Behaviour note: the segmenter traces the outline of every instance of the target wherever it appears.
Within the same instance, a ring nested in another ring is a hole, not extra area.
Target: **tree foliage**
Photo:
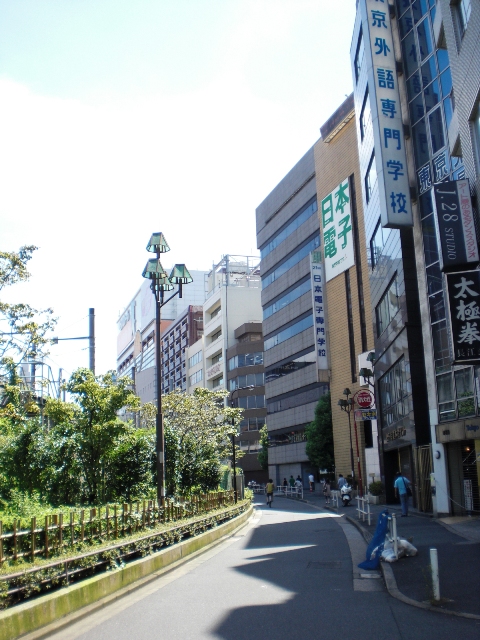
[[[192,395],[174,391],[164,396],[162,410],[164,418],[166,467],[166,483],[168,493],[189,493],[195,490],[205,491],[217,488],[219,484],[221,463],[232,454],[231,435],[237,433],[243,413],[242,409],[223,406],[228,391],[213,391],[203,388],[197,388]],[[243,455],[237,447],[236,457]]]
[[[0,372],[4,373],[3,369],[6,363],[13,362],[17,363],[41,353],[49,342],[47,335],[56,324],[56,320],[51,309],[38,310],[25,303],[9,303],[0,299]],[[26,281],[31,277],[27,269],[27,264],[37,247],[33,246],[22,246],[18,252],[12,252],[0,251],[0,293],[7,287]]]
[[[260,465],[263,470],[268,470],[268,432],[266,424],[260,431],[260,445],[261,447],[257,455],[258,460]]]
[[[97,377],[89,369],[78,369],[66,386],[71,398],[70,403],[48,397],[44,410],[44,423],[37,417],[27,416],[23,409],[20,396],[12,391],[11,415],[0,417],[0,498],[8,499],[16,491],[26,495],[38,495],[40,499],[53,505],[78,504],[96,504],[113,501],[155,497],[155,407],[151,402],[140,407],[140,400],[131,389],[131,380],[126,377],[116,379],[112,372]],[[231,434],[237,432],[243,411],[223,406],[226,391],[215,392],[199,388],[192,396],[176,391],[163,397],[167,489],[169,494],[186,494],[218,488],[222,462],[231,455]],[[140,429],[130,422],[122,421],[118,415],[120,409],[140,413]]]
[[[317,468],[331,470],[334,466],[333,428],[332,424],[331,401],[330,392],[319,399],[315,411],[315,419],[306,427],[305,431],[307,440],[306,445],[306,453],[311,463]]]

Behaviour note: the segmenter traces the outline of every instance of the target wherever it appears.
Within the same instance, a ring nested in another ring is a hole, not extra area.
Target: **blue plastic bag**
[[[388,529],[388,518],[389,514],[388,509],[385,509],[379,516],[376,529],[372,539],[367,548],[366,555],[366,560],[357,566],[362,569],[373,570],[378,568],[380,561],[380,557],[384,547],[386,534]]]

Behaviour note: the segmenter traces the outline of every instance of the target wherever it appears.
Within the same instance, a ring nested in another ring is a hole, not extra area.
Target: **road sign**
[[[372,393],[368,390],[361,390],[356,393],[355,401],[361,409],[367,409],[371,407],[374,401]]]

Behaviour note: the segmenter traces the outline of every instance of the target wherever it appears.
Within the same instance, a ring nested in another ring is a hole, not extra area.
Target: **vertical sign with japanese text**
[[[327,336],[326,321],[326,311],[325,296],[326,292],[324,271],[321,251],[317,250],[310,253],[311,271],[311,282],[314,323],[314,333],[317,367],[318,371],[328,369]]]
[[[349,181],[348,178],[342,182],[329,194],[321,202],[321,217],[323,237],[326,282],[329,281],[355,264],[351,214]]]
[[[453,357],[454,363],[459,363],[476,361],[480,363],[480,270],[446,273],[451,325],[451,335],[453,350]]]
[[[363,37],[369,40],[365,43],[365,50],[369,52],[371,62],[369,78],[369,93],[371,97],[372,120],[375,148],[375,158],[380,199],[381,223],[383,227],[398,228],[413,226],[413,218],[407,170],[407,163],[395,58],[389,11],[388,0],[362,0],[362,11]]]
[[[444,270],[479,262],[479,254],[468,179],[454,181],[449,181],[434,185],[433,201],[435,212],[435,221],[439,246],[440,268]]]

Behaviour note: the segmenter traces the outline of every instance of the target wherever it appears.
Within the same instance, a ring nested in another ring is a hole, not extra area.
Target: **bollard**
[[[439,570],[438,572],[438,558],[437,549],[431,547],[430,552],[430,560],[432,576],[433,597],[436,602],[440,602]]]
[[[393,536],[394,548],[395,557],[398,561],[398,541],[397,530],[396,515],[394,512],[392,515],[392,534]]]

